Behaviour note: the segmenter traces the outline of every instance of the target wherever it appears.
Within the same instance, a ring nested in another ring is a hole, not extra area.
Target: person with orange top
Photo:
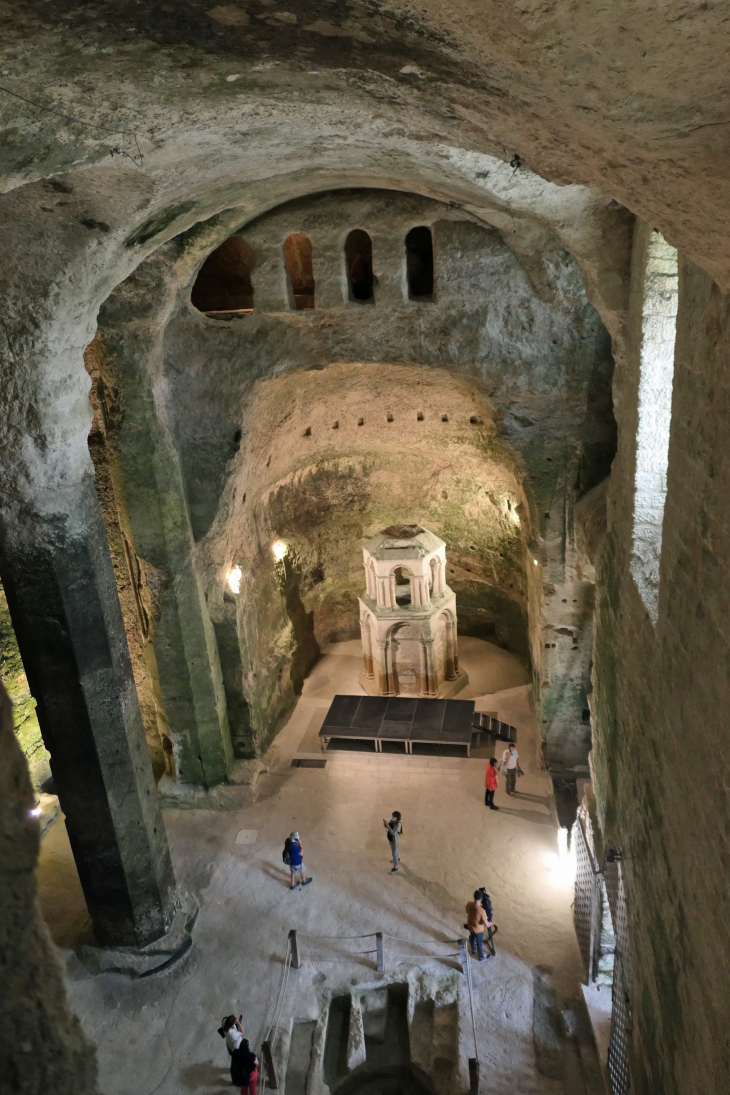
[[[494,796],[498,785],[497,762],[496,758],[490,758],[486,768],[485,785],[485,805],[494,810],[500,809],[494,803]]]

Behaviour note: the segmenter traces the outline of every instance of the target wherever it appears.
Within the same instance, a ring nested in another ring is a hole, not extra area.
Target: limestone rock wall
[[[553,691],[544,726],[553,739],[550,763],[585,766],[590,731],[581,722],[590,656],[592,597],[571,567],[573,500],[609,472],[616,437],[609,386],[613,365],[608,335],[587,298],[578,266],[547,232],[538,234],[531,250],[525,239],[415,195],[374,190],[327,193],[286,204],[240,230],[254,254],[254,313],[227,321],[201,315],[188,300],[202,253],[165,331],[165,408],[178,445],[194,535],[218,562],[206,577],[207,595],[223,656],[229,704],[245,696],[248,723],[267,739],[322,642],[356,635],[361,538],[396,520],[420,520],[447,540],[462,632],[493,634],[535,667],[537,694],[568,664],[573,684]],[[426,224],[433,230],[435,280],[432,302],[408,300],[405,237],[413,226]],[[294,312],[284,261],[284,240],[302,231],[312,243],[316,308]],[[373,247],[374,301],[363,305],[348,300],[344,240],[354,227],[368,232]],[[550,630],[570,627],[569,655],[542,675],[542,626]],[[225,571],[243,561],[246,596],[224,608]],[[269,547],[279,537],[291,547],[281,582],[275,577]],[[484,514],[504,511],[512,536],[485,534]],[[492,483],[465,454],[475,441],[494,478]],[[497,462],[506,465],[517,510],[510,514]],[[547,566],[545,620],[541,595],[527,593],[542,574]],[[233,616],[246,658],[235,666]],[[470,378],[448,391],[443,373]],[[261,385],[279,384],[267,397]]]
[[[13,720],[16,737],[27,762],[33,787],[39,789],[50,777],[50,756],[44,745],[36,712],[36,703],[31,694],[11,620],[4,590],[0,582],[0,682],[4,685],[13,704]]]
[[[598,565],[593,764],[599,814],[606,839],[622,848],[624,877],[628,880],[634,998],[634,1081],[639,1095],[719,1095],[730,1087],[725,1008],[730,967],[726,910],[730,901],[728,858],[730,760],[727,748],[729,587],[727,577],[730,542],[727,500],[730,490],[727,424],[730,407],[730,302],[709,276],[681,256],[666,505],[664,515],[658,621],[655,628],[630,572],[642,277],[641,261],[649,231],[644,225],[637,234],[632,294],[631,351],[615,376],[620,433],[608,501],[608,534]]]
[[[39,844],[39,825],[30,815],[34,797],[25,760],[14,735],[11,704],[4,688],[0,682],[0,985],[0,1086],[14,1095],[36,1095],[43,1090],[61,1095],[93,1095],[97,1092],[94,1050],[83,1035],[78,1020],[68,1010],[63,973],[37,903],[35,870]]]

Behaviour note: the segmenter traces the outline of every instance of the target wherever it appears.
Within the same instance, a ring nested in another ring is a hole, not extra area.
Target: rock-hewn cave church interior
[[[730,8],[716,0],[497,3],[493,0],[230,0],[29,0],[0,8],[0,1095],[16,1095],[406,1095],[726,1095],[730,1090],[730,735]]]

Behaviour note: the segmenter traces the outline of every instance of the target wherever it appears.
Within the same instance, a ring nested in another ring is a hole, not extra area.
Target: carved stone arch
[[[424,629],[418,622],[398,621],[389,628],[386,639],[386,655],[389,679],[396,694],[421,694],[423,690],[423,660],[422,649],[424,645]]]
[[[445,680],[455,680],[459,674],[459,664],[457,630],[457,614],[449,608],[445,608],[439,615],[438,619],[445,619]]]

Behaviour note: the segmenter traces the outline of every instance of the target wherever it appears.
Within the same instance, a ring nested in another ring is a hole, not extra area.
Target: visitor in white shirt
[[[511,796],[516,794],[516,780],[518,773],[522,774],[518,762],[518,754],[516,745],[511,741],[503,753],[500,764],[500,769],[506,772],[506,793]]]
[[[239,1048],[244,1034],[240,1019],[234,1015],[230,1015],[223,1020],[223,1028],[225,1036],[225,1042],[229,1055],[232,1055],[235,1050]]]

